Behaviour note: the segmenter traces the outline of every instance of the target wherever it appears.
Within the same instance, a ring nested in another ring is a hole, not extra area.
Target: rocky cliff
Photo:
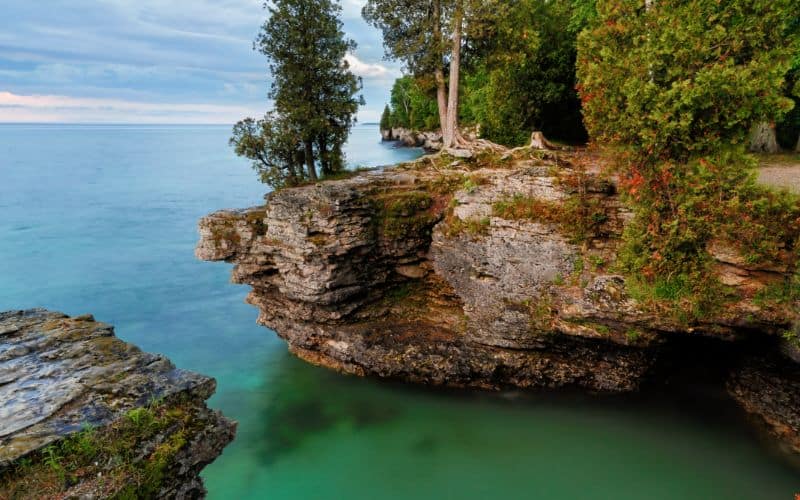
[[[62,314],[40,310],[0,313],[0,498],[104,498],[120,496],[147,498],[198,498],[205,494],[199,472],[217,457],[234,436],[236,424],[206,407],[205,402],[214,392],[216,385],[214,379],[175,368],[166,358],[146,353],[116,338],[110,325],[97,322],[90,316],[70,318]]]
[[[390,129],[382,129],[381,132],[382,141],[394,141],[405,147],[420,147],[430,151],[437,151],[441,149],[442,145],[442,134],[439,132],[420,132],[402,128],[392,128]]]
[[[430,152],[438,151],[442,149],[442,143],[443,137],[440,131],[419,131],[398,127],[380,130],[381,136],[383,141],[393,141],[402,146],[409,147],[418,147]],[[480,132],[479,127],[465,127],[460,130],[461,136],[469,140],[474,140],[478,139]]]
[[[800,443],[797,418],[798,378],[789,354],[796,348],[783,338],[796,320],[796,307],[756,300],[760,292],[783,284],[791,272],[789,263],[750,265],[727,242],[714,242],[711,248],[720,277],[732,292],[722,307],[699,318],[678,307],[669,309],[639,297],[624,277],[613,272],[620,235],[631,215],[617,198],[614,178],[604,175],[601,158],[590,154],[519,149],[502,153],[486,151],[463,161],[440,154],[384,171],[272,193],[263,207],[214,213],[200,221],[199,259],[234,262],[233,281],[253,288],[247,301],[260,309],[259,323],[276,330],[296,355],[312,363],[359,375],[373,375],[429,384],[481,388],[576,387],[599,392],[635,391],[658,372],[655,368],[670,356],[680,359],[680,349],[693,348],[692,338],[716,345],[747,346],[723,368],[730,373],[729,391],[750,412],[798,451]]]

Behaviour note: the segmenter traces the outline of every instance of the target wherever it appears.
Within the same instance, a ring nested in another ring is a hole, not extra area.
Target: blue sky
[[[266,15],[260,0],[5,0],[0,18],[0,122],[151,123],[231,123],[245,116],[260,116],[271,106],[266,97],[269,81],[266,59],[252,50],[252,43]],[[354,72],[364,78],[364,96],[367,102],[358,115],[361,121],[377,121],[387,99],[392,82],[401,72],[397,63],[384,61],[380,33],[366,24],[359,15],[365,0],[341,0],[345,30],[360,46],[348,57]]]

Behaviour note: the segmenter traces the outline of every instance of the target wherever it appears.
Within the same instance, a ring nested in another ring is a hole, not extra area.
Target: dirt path
[[[764,156],[760,158],[759,181],[762,183],[770,186],[787,188],[792,191],[800,193],[800,155],[796,154],[782,154],[776,155]]]

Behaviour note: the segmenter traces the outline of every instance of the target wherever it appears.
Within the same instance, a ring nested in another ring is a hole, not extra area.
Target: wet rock
[[[800,457],[800,383],[800,368],[796,363],[772,356],[760,356],[746,360],[743,367],[732,372],[727,384],[728,391],[764,430],[776,438],[785,451]]]
[[[200,494],[204,491],[198,475],[203,467],[212,461],[233,438],[235,423],[206,408],[204,401],[212,395],[216,386],[214,379],[176,368],[164,357],[146,353],[114,336],[113,326],[95,321],[91,314],[71,318],[59,313],[38,309],[34,310],[0,313],[0,411],[0,473],[23,457],[29,457],[50,444],[56,444],[88,427],[101,431],[123,418],[130,410],[146,407],[156,401],[183,401],[195,415],[192,435],[186,436],[186,445],[175,453],[169,484],[165,483],[161,496],[170,497],[177,492]]]

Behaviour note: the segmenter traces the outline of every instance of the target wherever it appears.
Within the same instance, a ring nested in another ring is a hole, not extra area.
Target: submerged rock
[[[0,498],[65,496],[105,497],[127,490],[139,493],[145,480],[148,493],[157,497],[196,497],[205,493],[198,473],[216,458],[234,437],[236,424],[206,407],[205,402],[215,391],[216,383],[212,378],[176,368],[165,357],[146,353],[115,337],[112,326],[95,321],[90,315],[71,318],[59,313],[38,309],[0,313]],[[158,464],[158,477],[152,477],[154,462]],[[47,481],[53,473],[59,480],[53,484]]]

